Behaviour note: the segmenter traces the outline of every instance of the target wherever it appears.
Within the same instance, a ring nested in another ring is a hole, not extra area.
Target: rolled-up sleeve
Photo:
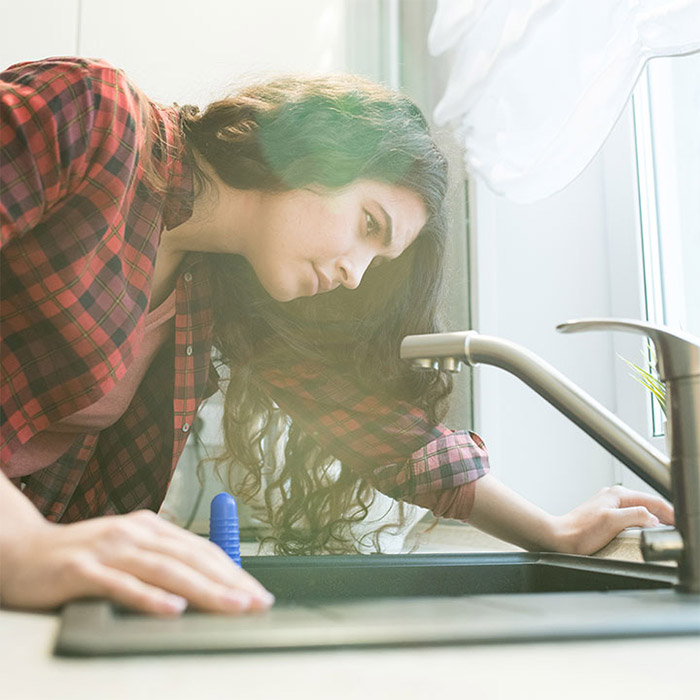
[[[302,428],[335,457],[367,479],[379,490],[393,498],[423,505],[431,501],[427,494],[442,494],[476,481],[489,471],[487,450],[480,436],[470,431],[454,431],[442,425],[431,423],[424,411],[410,404],[379,394],[370,395],[349,378],[330,369],[309,363],[295,366],[289,370],[269,369],[260,375],[267,394]]]
[[[470,431],[452,431],[438,424],[437,429],[444,432],[441,436],[433,440],[413,453],[408,460],[378,467],[374,471],[374,484],[383,492],[395,498],[409,500],[413,496],[436,492],[443,492],[476,480],[488,472],[488,457],[485,445],[480,436]]]

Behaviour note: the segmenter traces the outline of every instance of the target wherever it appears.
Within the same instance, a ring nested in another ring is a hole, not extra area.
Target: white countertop
[[[52,657],[53,642],[59,623],[58,615],[0,611],[0,695],[8,700],[44,700],[48,698],[79,700],[162,698],[169,700],[203,700],[209,698],[233,698],[249,700],[378,699],[426,700],[446,691],[449,697],[567,699],[636,699],[695,698],[700,687],[698,668],[700,661],[700,639],[681,638],[432,648],[248,654],[149,656],[116,658],[69,659]]]
[[[400,698],[404,700],[435,698],[437,693],[458,697],[544,699],[625,699],[696,698],[700,689],[700,638],[669,638],[397,649],[339,650],[314,652],[175,655],[77,659],[54,657],[52,653],[60,615],[0,610],[0,697],[9,700],[36,700],[49,698],[77,700],[161,698],[168,700],[195,700],[234,698],[244,700],[284,700]],[[454,551],[455,530],[449,530],[439,545],[422,546],[421,551]]]

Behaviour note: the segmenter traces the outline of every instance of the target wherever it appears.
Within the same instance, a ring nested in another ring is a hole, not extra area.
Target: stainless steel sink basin
[[[545,553],[394,555],[244,558],[243,565],[278,597],[275,607],[266,613],[237,617],[190,612],[175,620],[138,615],[102,601],[75,602],[65,608],[56,648],[58,654],[83,655],[178,652],[276,650],[312,648],[513,642],[567,639],[683,635],[700,635],[700,598],[675,591],[675,568]]]

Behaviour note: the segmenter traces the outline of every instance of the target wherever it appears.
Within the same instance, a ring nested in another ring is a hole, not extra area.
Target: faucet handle
[[[560,324],[556,327],[559,332],[576,332],[592,330],[617,330],[645,335],[653,341],[656,348],[658,373],[661,380],[666,381],[678,378],[692,376],[700,376],[700,338],[683,331],[672,330],[667,327],[637,320],[621,319],[592,318],[575,320]]]

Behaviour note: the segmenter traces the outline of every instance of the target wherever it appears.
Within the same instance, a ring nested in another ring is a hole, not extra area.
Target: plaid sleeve
[[[87,62],[79,59],[57,59],[16,64],[0,74],[0,245],[36,226],[85,174],[88,148],[94,125],[98,94],[94,93]]]
[[[271,369],[264,372],[261,377],[266,389],[275,402],[334,456],[372,482],[379,490],[396,499],[410,500],[416,494],[444,491],[478,479],[488,471],[488,459],[485,445],[477,434],[465,431],[452,431],[444,426],[431,423],[424,411],[404,402],[379,395],[367,395],[348,377],[316,365],[295,365],[291,370]]]
[[[408,460],[380,466],[374,470],[374,484],[381,491],[397,499],[412,500],[412,496],[417,496],[450,490],[476,480],[489,471],[488,457],[485,445],[480,436],[470,431],[452,431],[442,426],[435,427],[443,433],[420,449],[413,452]]]

